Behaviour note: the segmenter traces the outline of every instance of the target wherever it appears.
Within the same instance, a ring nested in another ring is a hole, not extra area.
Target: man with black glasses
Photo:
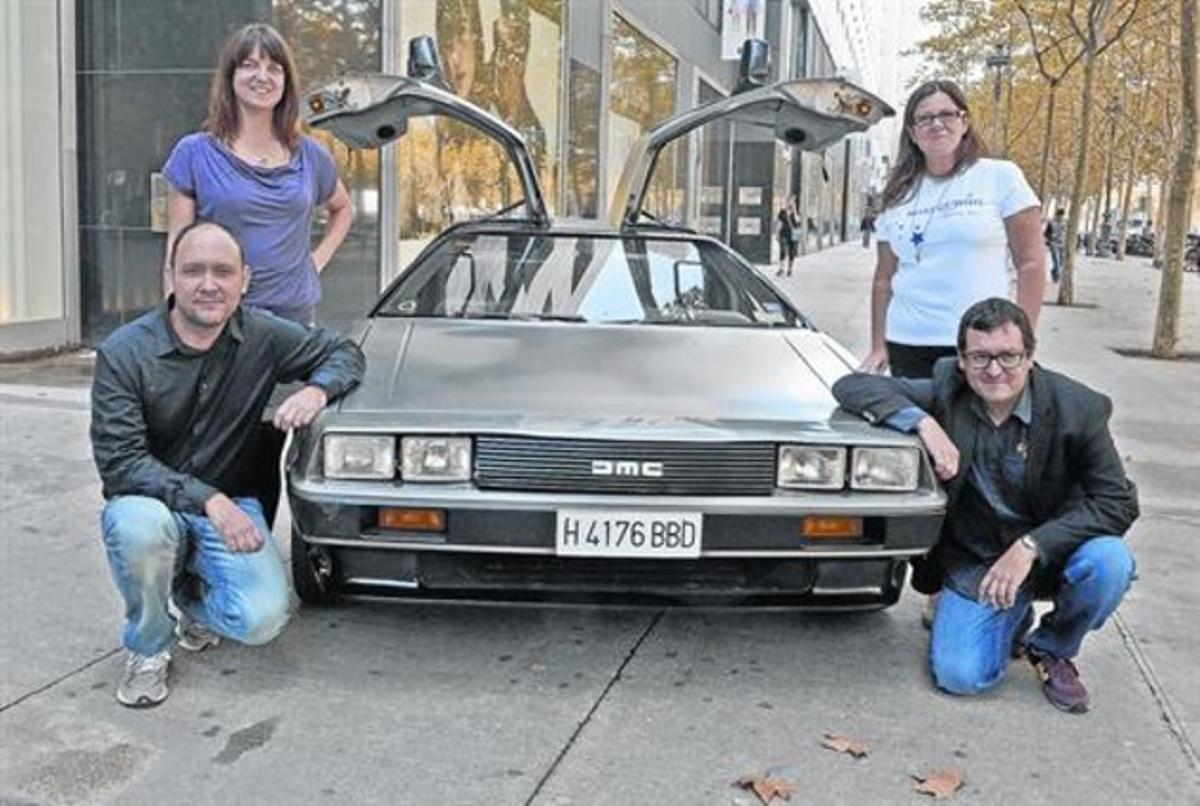
[[[1010,654],[1024,648],[1041,677],[1046,698],[1062,711],[1086,712],[1090,699],[1073,662],[1087,633],[1100,627],[1120,602],[1133,577],[1135,564],[1123,536],[1139,513],[1135,487],[1126,475],[1108,428],[1112,402],[1103,395],[1032,362],[1035,342],[1030,322],[1021,308],[1008,300],[993,298],[973,304],[960,319],[956,356],[938,360],[928,381],[854,373],[839,380],[832,390],[842,407],[870,421],[919,434],[950,497],[942,535],[932,554],[942,588],[932,628],[930,662],[935,684],[952,694],[976,694],[1002,681]],[[1033,631],[1033,600],[1048,597],[1054,605]]]

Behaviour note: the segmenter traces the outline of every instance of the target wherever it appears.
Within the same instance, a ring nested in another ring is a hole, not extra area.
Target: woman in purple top
[[[264,24],[250,24],[233,34],[220,53],[211,89],[208,116],[202,132],[187,135],[177,143],[162,170],[169,184],[167,255],[178,232],[198,217],[217,221],[239,237],[250,272],[250,286],[244,302],[308,326],[314,324],[316,307],[321,295],[318,277],[346,236],[354,212],[331,155],[318,142],[300,134],[298,126],[299,97],[296,72],[290,49],[278,32]],[[324,236],[315,249],[310,248],[312,216],[318,206],[326,207],[329,217]]]
[[[221,51],[211,87],[208,115],[203,131],[183,137],[174,148],[162,170],[169,184],[167,256],[179,231],[198,217],[216,221],[234,233],[240,242],[250,271],[249,289],[242,302],[308,326],[313,325],[321,291],[318,277],[346,236],[354,211],[330,153],[317,142],[300,134],[298,126],[299,101],[298,80],[290,49],[280,34],[268,25],[250,24],[233,34]],[[262,484],[255,494],[272,524],[280,492],[279,468],[285,435],[264,422],[257,431],[255,445],[247,450]],[[329,216],[324,236],[315,249],[310,248],[312,218],[317,207],[324,205]],[[169,270],[164,276],[164,287],[169,291]]]

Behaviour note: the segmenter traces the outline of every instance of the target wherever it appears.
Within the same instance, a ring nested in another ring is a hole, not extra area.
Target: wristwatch
[[[1026,534],[1018,538],[1021,545],[1033,552],[1035,559],[1040,559],[1040,550],[1035,540],[1030,535]]]

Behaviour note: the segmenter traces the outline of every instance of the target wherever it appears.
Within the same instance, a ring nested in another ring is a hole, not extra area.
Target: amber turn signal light
[[[844,539],[861,537],[863,533],[863,518],[852,517],[806,516],[803,521],[801,531],[802,537],[817,539]]]
[[[428,532],[445,532],[445,511],[437,509],[379,508],[378,522],[379,528],[396,530]]]

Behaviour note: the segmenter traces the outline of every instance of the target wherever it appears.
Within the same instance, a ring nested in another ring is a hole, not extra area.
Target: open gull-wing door
[[[671,117],[643,135],[636,141],[624,166],[610,212],[610,221],[615,226],[635,225],[640,217],[644,197],[659,154],[666,145],[705,124],[721,119],[771,129],[778,140],[805,150],[820,150],[855,132],[863,131],[883,118],[894,115],[894,110],[878,97],[842,78],[795,79],[764,86],[757,81],[766,71],[767,45],[762,41],[748,40],[743,49],[741,77],[735,94]]]
[[[419,37],[410,42],[409,77],[363,73],[348,74],[304,94],[303,111],[306,123],[329,132],[352,148],[379,148],[406,133],[410,117],[445,116],[465,123],[484,133],[500,144],[515,167],[523,189],[525,207],[531,219],[542,225],[549,220],[532,158],[520,133],[494,115],[451,92],[442,78],[436,51],[429,37]]]

